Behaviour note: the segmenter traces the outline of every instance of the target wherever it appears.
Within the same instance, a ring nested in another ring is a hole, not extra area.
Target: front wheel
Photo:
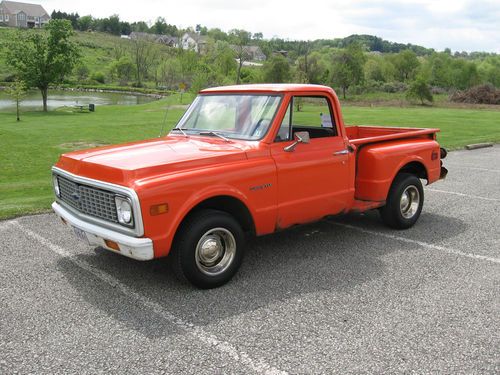
[[[176,237],[171,256],[171,264],[174,272],[179,279],[189,282],[199,288],[206,289],[221,286],[230,280],[237,271],[242,262],[244,250],[244,233],[238,222],[230,215],[224,212],[215,210],[203,210],[195,213],[186,220]]]
[[[390,189],[387,200],[386,205],[379,210],[384,223],[390,227],[398,229],[407,229],[414,225],[420,216],[424,199],[424,194],[422,184],[419,178],[414,175],[405,173],[400,173],[395,179]]]

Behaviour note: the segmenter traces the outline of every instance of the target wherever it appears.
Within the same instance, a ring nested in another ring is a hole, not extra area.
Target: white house
[[[203,54],[206,52],[207,48],[208,38],[204,36],[194,33],[185,33],[182,37],[180,42],[181,46],[184,50],[192,50],[198,53]]]

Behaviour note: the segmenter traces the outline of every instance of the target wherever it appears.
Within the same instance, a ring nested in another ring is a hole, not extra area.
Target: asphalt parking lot
[[[444,163],[450,171],[447,179],[427,187],[423,213],[415,228],[405,231],[385,229],[375,212],[324,221],[251,241],[241,270],[227,286],[205,292],[179,283],[169,272],[165,261],[139,262],[99,249],[92,249],[82,244],[51,214],[26,217],[0,222],[0,374],[27,373],[47,374],[68,373],[151,373],[234,374],[265,373],[465,373],[498,374],[500,369],[500,147],[450,153]]]

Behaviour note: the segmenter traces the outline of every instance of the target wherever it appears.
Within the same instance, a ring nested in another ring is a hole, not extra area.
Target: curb
[[[468,150],[473,150],[483,148],[492,147],[493,145],[493,143],[489,142],[485,143],[482,143],[466,145],[465,148]]]

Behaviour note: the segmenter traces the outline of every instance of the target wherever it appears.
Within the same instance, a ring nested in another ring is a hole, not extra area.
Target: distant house
[[[276,50],[271,53],[275,56],[279,56],[280,55],[284,57],[287,57],[288,55],[288,51],[284,50]]]
[[[261,62],[266,60],[266,56],[262,51],[260,47],[256,46],[243,46],[243,57],[245,61],[243,64],[245,66],[250,66],[247,64],[245,64],[246,61]],[[235,45],[231,45],[231,47],[237,54],[241,51],[239,46]],[[263,64],[258,64],[256,65],[252,65],[255,66],[260,66]]]
[[[266,55],[264,54],[259,46],[245,46],[244,48],[251,61],[265,61],[266,59]]]
[[[178,38],[176,37],[171,36],[167,35],[158,35],[156,39],[156,42],[161,43],[170,47],[177,47],[178,45]]]
[[[192,50],[198,53],[203,54],[207,52],[208,42],[208,37],[200,35],[196,33],[187,32],[182,36],[180,44],[184,50]]]
[[[178,38],[167,35],[163,35],[153,34],[142,32],[133,32],[128,36],[130,40],[131,39],[145,39],[154,42],[160,43],[166,45],[170,47],[177,47],[178,45]]]
[[[40,28],[50,21],[50,16],[40,4],[33,4],[10,1],[4,1],[6,0],[0,2],[0,24],[13,27],[28,28]]]
[[[155,41],[155,39],[154,35],[149,33],[143,32],[131,32],[129,35],[129,39],[135,40],[136,39],[143,39],[151,41]]]

